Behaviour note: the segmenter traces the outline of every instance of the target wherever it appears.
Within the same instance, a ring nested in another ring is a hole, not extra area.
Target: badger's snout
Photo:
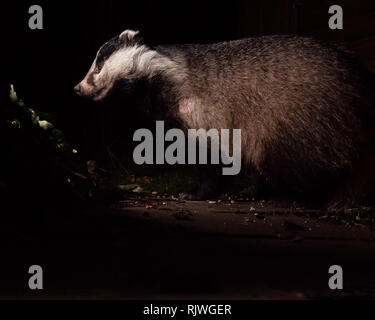
[[[81,87],[80,83],[78,84],[74,87],[74,91],[77,95],[81,95]]]

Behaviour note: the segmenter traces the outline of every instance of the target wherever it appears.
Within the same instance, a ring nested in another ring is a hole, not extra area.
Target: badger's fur
[[[206,45],[184,45],[149,47],[140,38],[138,32],[127,30],[101,47],[86,77],[76,88],[77,93],[100,101],[117,89],[130,90],[140,79],[149,86],[159,89],[148,91],[158,95],[166,112],[172,115],[186,128],[218,128],[242,128],[242,154],[244,162],[256,169],[274,184],[291,184],[307,186],[340,176],[346,169],[350,169],[359,158],[367,143],[365,132],[368,128],[363,120],[373,116],[374,99],[371,79],[346,51],[330,44],[324,44],[309,38],[293,36],[267,36]]]

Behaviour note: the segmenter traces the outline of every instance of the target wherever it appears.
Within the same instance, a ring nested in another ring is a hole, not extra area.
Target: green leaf
[[[9,96],[12,102],[17,102],[18,100],[17,95],[14,89],[14,85],[12,84],[10,84],[10,92]]]

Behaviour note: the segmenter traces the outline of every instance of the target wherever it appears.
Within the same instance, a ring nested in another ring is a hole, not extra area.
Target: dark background
[[[32,145],[18,159],[17,165],[10,159],[0,172],[20,172],[10,179],[16,191],[8,209],[1,207],[0,236],[1,257],[0,272],[3,276],[0,288],[0,297],[36,297],[26,286],[28,278],[27,269],[31,264],[41,264],[46,272],[46,297],[92,298],[181,297],[188,295],[198,297],[250,297],[285,298],[287,293],[303,290],[306,297],[327,296],[327,266],[343,262],[352,289],[374,287],[374,263],[372,242],[340,239],[324,241],[325,237],[300,243],[276,239],[274,235],[262,237],[255,235],[250,227],[246,236],[226,234],[206,234],[198,228],[212,223],[213,229],[223,222],[208,221],[186,229],[171,215],[171,226],[138,214],[99,208],[83,214],[81,208],[75,206],[73,210],[61,209],[61,215],[52,214],[68,200],[63,191],[44,181],[49,172],[42,167],[52,161],[47,157],[36,169],[34,165],[44,157],[38,157],[27,165],[27,157],[43,150]],[[100,45],[115,35],[129,28],[140,30],[147,41],[153,44],[160,43],[210,42],[270,34],[295,34],[312,36],[322,39],[345,42],[371,71],[375,71],[375,1],[266,0],[221,2],[197,0],[183,1],[37,1],[2,2],[1,20],[1,89],[6,96],[9,83],[13,83],[18,95],[30,107],[57,115],[57,125],[86,160],[100,154],[106,130],[113,130],[114,125],[126,127],[129,123],[141,127],[143,122],[134,124],[130,105],[125,105],[121,116],[114,122],[102,116],[110,111],[110,106],[98,106],[80,99],[73,94],[73,86],[84,77]],[[342,4],[344,11],[344,30],[329,30],[328,25],[328,7],[333,4]],[[44,30],[30,30],[28,8],[35,3],[41,5],[44,12]],[[325,236],[330,234],[330,229],[321,229]],[[50,207],[45,205],[50,197]],[[29,141],[23,141],[22,149]],[[26,173],[35,171],[31,177]]]
[[[62,129],[72,143],[82,148],[88,158],[97,152],[104,134],[102,130],[110,125],[103,122],[103,110],[74,96],[72,87],[81,80],[87,71],[99,47],[110,38],[128,28],[140,30],[146,40],[153,44],[159,43],[212,42],[270,34],[295,34],[312,36],[322,39],[346,42],[371,71],[375,71],[375,1],[350,1],[264,0],[248,1],[242,0],[226,2],[212,1],[158,1],[144,0],[142,1],[20,1],[5,4],[2,14],[2,52],[7,54],[2,59],[3,69],[7,71],[3,80],[3,89],[6,84],[13,83],[19,96],[31,107],[57,115],[57,126]],[[333,4],[341,4],[344,10],[344,30],[329,30],[328,25],[328,7]],[[44,30],[30,30],[28,26],[28,8],[33,4],[42,5],[44,16]],[[121,119],[126,127],[126,120],[133,120],[130,113],[124,112]]]

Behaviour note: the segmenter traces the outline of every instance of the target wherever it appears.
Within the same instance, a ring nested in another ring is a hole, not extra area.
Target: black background
[[[87,159],[91,151],[86,145],[96,145],[101,135],[98,131],[98,106],[81,100],[73,94],[73,86],[84,77],[100,45],[115,35],[129,28],[140,30],[146,40],[152,43],[214,42],[249,36],[280,33],[311,35],[319,38],[346,42],[371,71],[375,68],[375,1],[278,0],[232,1],[102,1],[39,1],[2,2],[1,20],[2,86],[6,95],[8,83],[13,83],[18,94],[28,106],[57,115],[57,127],[61,128],[73,144],[86,149]],[[122,294],[124,288],[130,288],[129,296],[135,292],[141,297],[148,287],[152,294],[163,292],[203,293],[210,294],[219,292],[225,295],[228,288],[235,292],[241,289],[268,290],[268,285],[285,290],[313,288],[326,292],[327,266],[336,262],[338,256],[317,244],[310,248],[278,245],[260,246],[257,239],[237,243],[243,240],[200,236],[166,228],[117,216],[107,217],[104,211],[101,216],[77,217],[71,222],[58,217],[46,229],[37,222],[30,226],[28,221],[37,220],[28,211],[19,217],[10,209],[16,222],[25,221],[25,230],[42,235],[31,239],[26,236],[3,237],[6,249],[2,251],[1,274],[6,275],[1,290],[28,290],[25,285],[28,275],[25,267],[38,262],[47,268],[47,285],[70,297],[86,297],[90,289],[98,287],[104,290],[117,290]],[[355,256],[356,247],[350,247],[348,251],[342,250],[338,258],[344,258],[352,275],[358,275],[361,287],[372,281],[373,259],[367,263],[367,251],[363,250]],[[328,7],[332,4],[344,4],[344,31],[328,29]],[[30,30],[28,8],[34,4],[42,5],[44,15],[44,30]],[[132,122],[131,114],[125,109],[118,123]],[[129,280],[121,278],[123,268],[130,274]],[[116,226],[130,229],[116,231]],[[220,287],[217,280],[223,280],[224,284]],[[154,267],[155,259],[161,265]],[[15,224],[16,235],[20,232]],[[305,274],[305,269],[313,272]],[[19,202],[26,202],[23,197]]]

